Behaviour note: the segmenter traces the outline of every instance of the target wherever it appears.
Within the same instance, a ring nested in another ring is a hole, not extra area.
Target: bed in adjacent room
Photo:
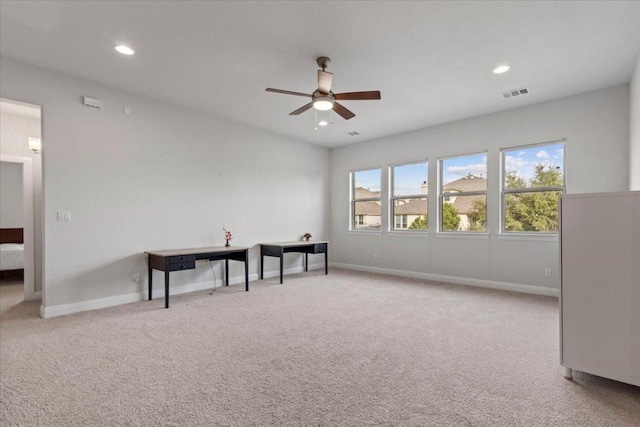
[[[24,236],[22,228],[4,228],[0,230],[0,279],[23,277],[24,271]]]

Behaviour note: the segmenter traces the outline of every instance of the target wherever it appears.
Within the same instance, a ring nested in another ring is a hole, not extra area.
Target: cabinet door
[[[640,236],[640,193],[628,193],[628,196],[600,195],[567,196],[562,202],[562,364],[566,367],[625,382],[640,385],[640,289],[640,255],[638,240]]]

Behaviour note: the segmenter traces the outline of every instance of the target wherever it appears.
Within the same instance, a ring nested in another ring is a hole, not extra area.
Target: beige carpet
[[[4,426],[237,426],[261,425],[506,426],[640,426],[640,388],[577,372],[575,382],[564,381],[558,361],[558,306],[557,299],[332,269],[327,277],[317,271],[286,277],[283,286],[274,279],[254,282],[248,294],[241,285],[218,289],[213,296],[204,291],[172,298],[172,308],[165,310],[161,299],[45,320],[38,319],[39,302],[21,302],[21,289],[0,288],[2,311],[0,319],[0,424]]]

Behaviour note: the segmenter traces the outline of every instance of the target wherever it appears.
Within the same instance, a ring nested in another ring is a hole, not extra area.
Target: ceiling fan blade
[[[313,103],[311,102],[302,107],[290,113],[289,115],[298,115],[308,110],[312,107]]]
[[[345,107],[337,102],[334,102],[333,106],[333,110],[342,117],[346,120],[348,120],[356,116],[355,115],[355,114]]]
[[[283,90],[270,88],[266,88],[266,91],[271,92],[284,94],[300,96],[307,97],[312,97],[312,95],[310,94],[306,94],[298,92]]]
[[[334,96],[336,100],[377,100],[381,99],[380,91],[365,91],[361,92],[354,92],[335,94]]]
[[[328,95],[331,89],[333,74],[329,72],[318,70],[318,88],[321,93]]]

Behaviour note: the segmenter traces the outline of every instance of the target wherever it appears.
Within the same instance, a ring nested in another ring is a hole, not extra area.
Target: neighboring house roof
[[[425,215],[427,211],[427,200],[416,199],[412,199],[406,203],[394,207],[394,215]]]
[[[380,196],[380,191],[371,191],[367,189],[361,187],[357,187],[355,190],[355,198],[357,199],[370,198],[379,198]]]
[[[486,196],[456,196],[455,193],[458,192],[487,191],[487,179],[470,174],[464,177],[446,184],[442,190],[446,193],[451,192],[454,199],[452,203],[457,210],[459,214],[468,214],[472,209],[474,201],[479,200],[483,200]]]
[[[443,190],[445,192],[460,192],[483,191],[487,191],[487,180],[484,178],[469,174],[469,175],[444,185]]]
[[[455,196],[455,200],[452,204],[457,210],[459,214],[467,214],[472,210],[473,204],[475,200],[483,200],[486,196]]]
[[[360,215],[381,216],[381,207],[378,202],[370,201],[360,202],[355,203],[355,215]]]

